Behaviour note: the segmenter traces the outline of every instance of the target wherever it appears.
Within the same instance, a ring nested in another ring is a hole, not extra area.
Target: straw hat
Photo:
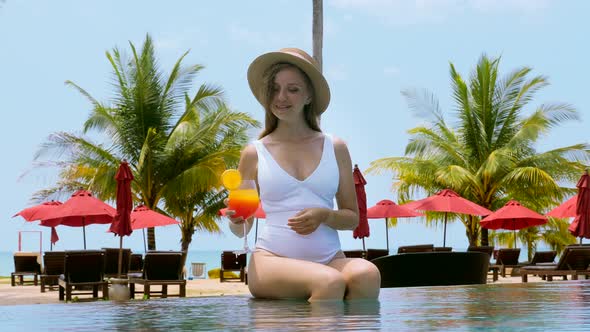
[[[318,68],[316,61],[307,53],[297,48],[284,48],[277,51],[266,53],[256,58],[250,65],[248,69],[248,79],[249,85],[254,95],[263,106],[265,105],[264,94],[265,87],[263,81],[264,74],[269,67],[277,63],[289,63],[294,65],[307,74],[311,82],[318,115],[323,113],[327,109],[330,99],[330,92],[328,84],[326,80]]]

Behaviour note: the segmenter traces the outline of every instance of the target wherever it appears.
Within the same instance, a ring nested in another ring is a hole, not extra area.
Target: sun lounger
[[[186,297],[186,281],[182,276],[182,258],[183,252],[174,251],[164,252],[149,252],[145,254],[143,272],[141,275],[129,274],[130,297],[134,298],[136,293],[135,284],[143,285],[143,294],[144,298],[157,297],[166,298],[170,296]],[[168,294],[168,287],[171,285],[179,285],[179,290],[178,294]],[[161,291],[154,290],[151,286],[161,286]]]
[[[45,292],[45,288],[48,287],[51,291],[53,288],[53,286],[58,286],[58,280],[60,275],[64,274],[65,258],[65,251],[50,251],[44,253],[43,258],[43,272],[40,276],[41,292]]]
[[[554,263],[555,257],[557,256],[557,252],[555,251],[536,251],[533,256],[532,260],[529,262],[524,262],[518,263],[523,266],[534,265],[535,265],[539,263]]]
[[[479,252],[414,252],[387,256],[378,258],[372,261],[381,273],[381,288],[398,287],[427,286],[482,284],[487,283],[487,274],[489,262],[489,255]]]
[[[131,254],[130,259],[129,273],[141,273],[143,269],[143,255],[141,254]]]
[[[421,244],[423,245],[418,245],[402,246],[398,247],[398,254],[406,253],[425,252],[430,252],[434,251],[434,245],[432,244]]]
[[[528,282],[528,274],[545,277],[547,281],[552,281],[554,276],[562,276],[564,280],[567,280],[567,275],[571,275],[572,280],[577,280],[579,275],[585,275],[587,279],[590,272],[588,269],[590,262],[590,247],[578,246],[568,246],[563,251],[557,264],[552,264],[540,263],[536,265],[525,266],[521,267],[520,271],[522,282]]]
[[[494,246],[469,246],[467,250],[469,252],[482,252],[488,254],[491,260],[494,250]],[[500,266],[498,265],[493,264],[489,264],[488,272],[492,272],[492,279],[493,281],[497,281],[500,268]]]
[[[72,295],[92,295],[92,299],[97,299],[99,287],[102,287],[102,299],[108,299],[108,282],[104,280],[104,251],[98,250],[80,250],[78,251],[66,251],[64,259],[64,274],[60,276],[58,280],[59,288],[59,301],[72,301]],[[92,288],[92,292],[88,292],[88,288]]]
[[[501,276],[504,277],[506,276],[506,269],[509,268],[513,269],[518,268],[521,266],[518,261],[520,254],[520,248],[500,248],[497,253],[495,266],[498,266]]]
[[[238,279],[242,282],[246,282],[246,274],[247,258],[246,254],[241,254],[237,255],[230,251],[223,251],[221,254],[220,282],[224,282],[228,280],[236,280]],[[223,273],[228,271],[239,272],[238,277],[228,277]]]
[[[344,255],[348,258],[366,258],[366,251],[362,250],[346,250],[342,252],[344,253]]]
[[[22,285],[29,284],[33,284],[37,287],[38,281],[38,276],[41,271],[41,266],[39,260],[39,253],[25,252],[14,252],[14,258],[15,270],[11,274],[11,286],[15,286],[17,284]],[[34,280],[26,280],[25,277],[28,276],[32,276]],[[14,279],[18,278],[18,282]]]
[[[452,247],[435,247],[434,246],[433,251],[438,252],[452,252]]]
[[[118,268],[119,252],[119,248],[102,248],[105,252],[105,261],[104,278],[118,278]],[[121,277],[126,278],[129,270],[131,251],[130,249],[122,248],[122,254]]]
[[[370,261],[377,258],[390,255],[387,249],[367,249],[366,255],[366,259]]]

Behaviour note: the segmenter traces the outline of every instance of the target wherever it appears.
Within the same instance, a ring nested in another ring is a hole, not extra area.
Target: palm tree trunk
[[[156,250],[155,231],[156,230],[152,227],[150,228],[148,228],[147,233],[148,231],[148,236],[147,234],[148,240],[148,250]]]
[[[466,229],[466,233],[469,243],[470,246],[477,246],[479,231],[479,227],[477,227],[477,219],[473,216],[469,215],[470,216],[467,216],[468,220]]]
[[[182,262],[182,266],[185,266],[189,246],[192,241],[192,237],[194,233],[194,223],[183,223],[183,226],[187,225],[185,224],[189,224],[193,227],[181,227],[181,250],[183,253],[181,261]]]
[[[481,228],[481,245],[484,246],[488,246],[489,241],[488,236],[488,229],[484,228]]]
[[[323,38],[323,0],[313,0],[313,23],[312,27],[313,49],[313,57],[317,62],[319,66],[319,70],[322,71],[322,60]]]

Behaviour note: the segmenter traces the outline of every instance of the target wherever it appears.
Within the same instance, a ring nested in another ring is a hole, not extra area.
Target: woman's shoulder
[[[339,137],[332,134],[325,134],[326,136],[330,138],[335,149],[347,149],[347,145],[345,141]]]
[[[255,144],[258,144],[254,142],[245,146],[243,150],[242,151],[242,158],[248,158],[248,159],[257,157],[257,153]]]

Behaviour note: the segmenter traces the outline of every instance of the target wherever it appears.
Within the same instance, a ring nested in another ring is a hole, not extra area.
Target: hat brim
[[[311,63],[305,59],[295,54],[277,51],[266,53],[256,58],[249,67],[247,75],[250,88],[254,95],[261,105],[265,106],[266,101],[264,99],[265,94],[264,77],[265,71],[271,66],[277,63],[289,63],[296,66],[307,74],[313,86],[315,103],[318,115],[324,113],[328,106],[330,101],[330,91],[328,83],[320,71]]]

